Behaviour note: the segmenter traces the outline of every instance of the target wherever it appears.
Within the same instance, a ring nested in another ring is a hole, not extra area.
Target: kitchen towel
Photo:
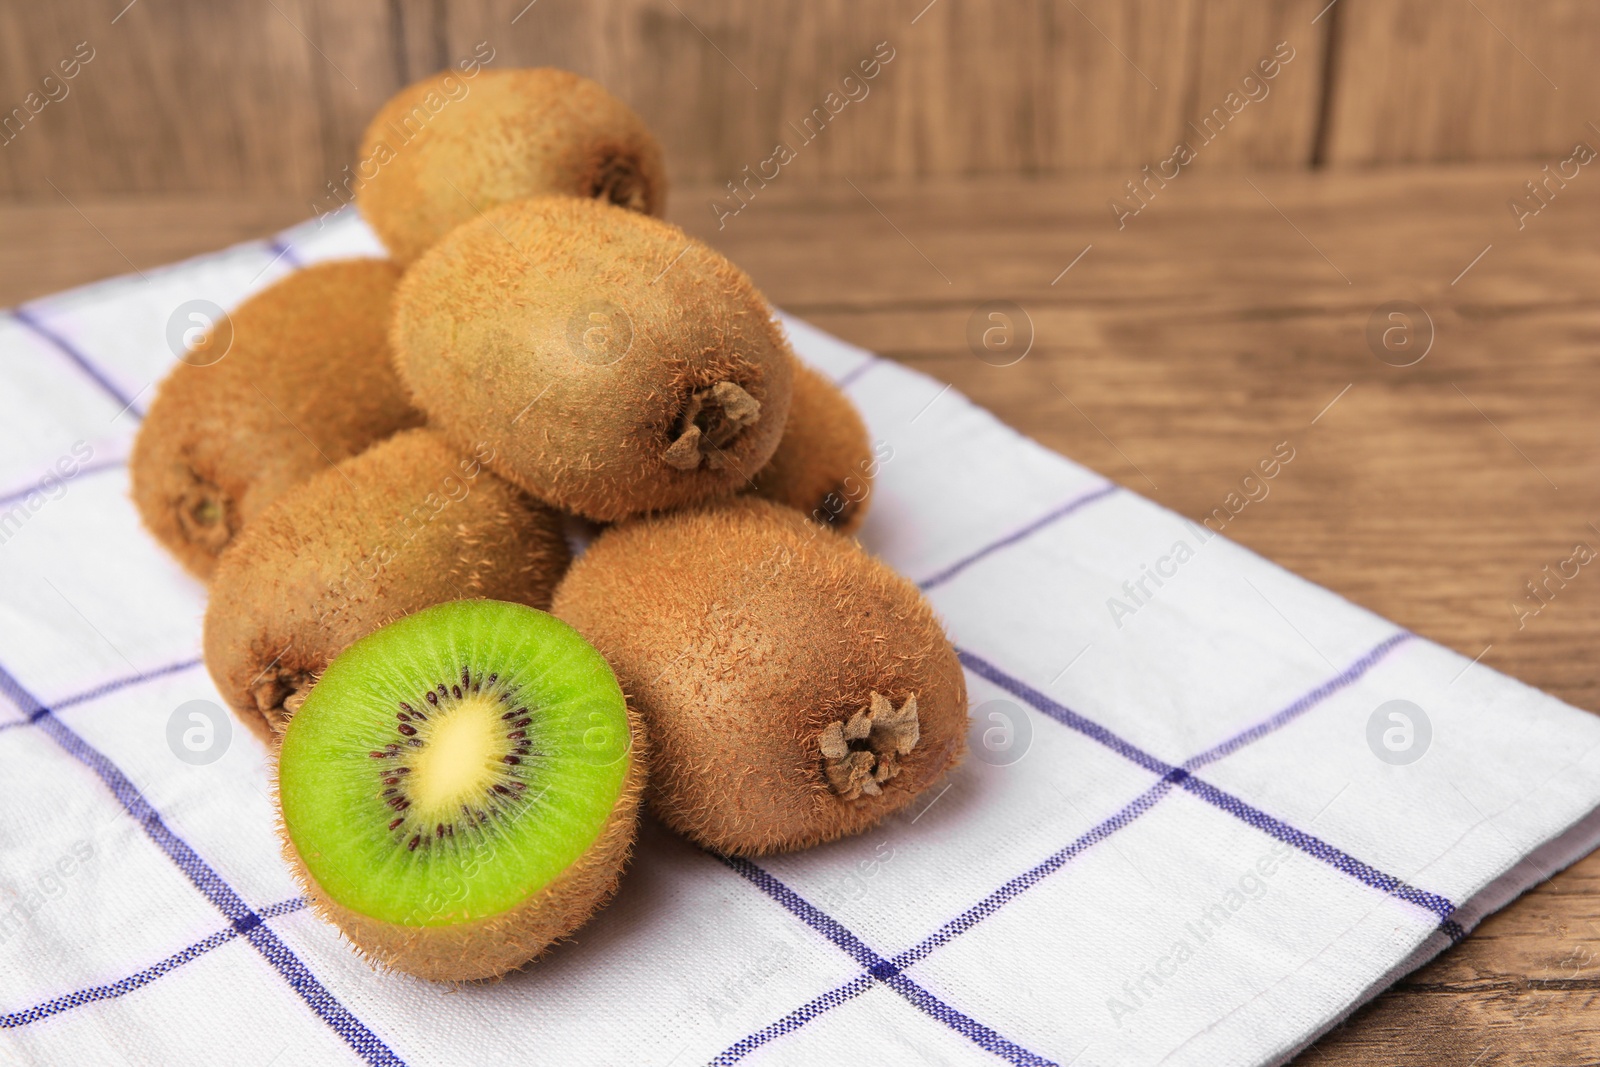
[[[926,590],[957,648],[969,679],[971,755],[950,777],[870,833],[805,852],[750,861],[705,853],[647,820],[617,901],[543,962],[502,982],[452,989],[370,969],[302,899],[278,855],[267,753],[247,731],[203,714],[221,703],[197,656],[205,593],[142,531],[129,498],[126,454],[157,382],[208,318],[306,262],[382,251],[348,211],[259,243],[38,300],[0,316],[0,997],[0,1061],[55,1064],[809,1064],[1258,1065],[1280,1063],[1397,978],[1461,938],[1483,917],[1600,841],[1600,720],[1386,622],[1228,541],[1224,530],[1239,498],[1224,497],[1205,523],[1186,520],[1025,439],[942,384],[784,318],[799,355],[835,378],[864,412],[881,463],[863,543]],[[1296,441],[1266,442],[1251,496],[1295,475]]]

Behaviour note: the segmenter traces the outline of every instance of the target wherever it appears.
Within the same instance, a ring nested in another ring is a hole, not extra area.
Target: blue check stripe
[[[299,269],[305,266],[303,259],[295,252],[291,245],[285,242],[280,235],[268,242],[267,248],[275,254],[275,258],[283,258],[292,268]]]
[[[1120,488],[1114,484],[1105,484],[1076,497],[1012,533],[963,558],[919,583],[920,588],[925,591],[946,583],[974,564],[994,553],[1000,551],[1069,516],[1078,510],[1110,495]]]
[[[894,964],[903,969],[916,964],[940,947],[964,933],[1061,868],[1078,855],[1131,823],[1155,805],[1172,787],[1172,782],[1164,777],[1109,818],[1100,823],[1036,866],[1010,880],[975,905],[948,922],[932,935],[894,958]]]
[[[1441,895],[1422,890],[1359,860],[1314,836],[1298,829],[1250,805],[1244,801],[1178,768],[1178,784],[1191,793],[1279,840],[1291,845],[1365,884],[1438,916],[1442,930],[1455,942],[1466,935],[1452,917],[1457,906]]]
[[[10,309],[11,315],[21,324],[65,356],[103,391],[118,403],[120,407],[142,421],[145,411],[134,404],[135,397],[130,396],[81,348],[65,336],[45,323],[36,313],[25,305]],[[281,235],[267,242],[265,247],[296,269],[305,267],[305,261]]]
[[[1464,935],[1451,918],[1456,906],[1444,898],[1412,886],[1397,877],[1380,872],[1332,846],[1269,815],[1233,795],[1194,776],[1184,768],[1167,764],[1043,695],[966,650],[957,650],[964,666],[1025,701],[1043,713],[1096,740],[1143,767],[1153,770],[1204,800],[1366,884],[1438,915],[1453,941]],[[1244,732],[1255,739],[1272,731],[1260,727],[1281,718],[1280,726],[1359,678],[1383,658],[1379,650],[1400,643],[1390,637],[1333,680],[1313,691],[1323,695],[1310,704],[1303,698],[1262,724]],[[1283,717],[1293,709],[1294,716]]]
[[[50,488],[41,481],[24,489],[17,490],[0,497],[0,510],[8,508],[35,493],[48,494]],[[87,464],[77,468],[70,480],[126,467],[126,460],[116,459]],[[62,483],[70,479],[63,478]]]
[[[864,991],[873,978],[892,985],[908,969],[985,919],[1097,843],[1131,824],[1178,786],[1269,835],[1295,847],[1364,884],[1435,915],[1441,932],[1454,944],[1466,934],[1454,917],[1456,906],[1445,897],[1418,888],[1384,872],[1196,777],[1187,767],[1212,762],[1276,731],[1361,678],[1412,635],[1403,632],[1385,639],[1328,682],[1323,683],[1273,715],[1209,749],[1182,766],[1171,765],[966,650],[956,649],[965,668],[1030,704],[1035,709],[1159,776],[1159,780],[1114,814],[1041,863],[1014,878],[914,946],[885,963],[863,964],[868,972],[729,1047],[711,1062],[718,1065],[734,1064],[751,1050],[793,1031]],[[806,903],[809,912],[792,911],[841,947],[860,941],[841,924]],[[737,861],[760,873],[760,877],[740,871],[782,902],[800,896],[748,861]],[[914,1004],[965,1034],[964,1027],[919,1003],[915,997],[902,993]],[[997,1040],[1027,1056],[1035,1055],[994,1035]],[[989,1049],[1013,1062],[1024,1062],[997,1048]],[[859,964],[862,957],[846,948]],[[986,1039],[974,1041],[987,1049]]]
[[[150,670],[136,675],[111,681],[88,691],[65,698],[55,703],[51,710],[58,711],[99,698],[122,689],[195,668],[203,664],[201,659],[190,659]],[[34,700],[35,710],[27,713],[20,719],[0,724],[0,731],[30,725],[47,713],[46,707]]]
[[[47,325],[31,311],[24,307],[16,307],[11,313],[15,319],[64,355],[123,409],[129,411],[137,418],[142,419],[145,413],[134,405],[134,400],[70,340]]]
[[[888,986],[916,1007],[968,1038],[980,1047],[1019,1067],[1060,1067],[1055,1062],[1037,1055],[1006,1039],[994,1031],[941,1002],[928,991],[903,974],[898,973],[883,979]]]
[[[865,992],[877,983],[870,974],[864,974],[816,998],[770,1025],[739,1041],[709,1061],[709,1067],[730,1067],[750,1052],[775,1039],[800,1028],[813,1019]]]
[[[885,963],[885,959],[841,924],[808,902],[774,876],[748,859],[712,853],[723,863],[766,893],[797,917],[827,938],[869,972]]]
[[[881,357],[869,357],[861,361],[858,365],[837,379],[834,384],[842,391],[848,389],[865,374],[882,361]]]
[[[902,973],[900,968],[873,950],[837,921],[806,901],[774,876],[747,859],[718,855],[722,862],[761,889],[797,917],[850,955],[867,973],[857,980],[882,982],[924,1013],[943,1023],[985,1049],[1020,1067],[1058,1067],[1054,1062],[1038,1055],[1009,1040],[946,1003]],[[762,1043],[753,1035],[740,1044],[752,1049]],[[819,1008],[807,1018],[790,1026],[791,1031],[827,1009]],[[730,1062],[731,1049],[721,1054],[713,1063]],[[850,998],[839,997],[828,1008]]]
[[[1416,636],[1408,631],[1401,631],[1384,640],[1340,674],[1302,697],[1271,717],[1235,735],[1185,762],[1183,768],[1192,771],[1224,757],[1280,729],[1338,691],[1353,683],[1375,666],[1397,647]]]
[[[164,677],[188,671],[203,665],[203,659],[193,658],[157,668],[132,676],[112,681],[90,690],[56,702],[49,710],[57,712],[76,705],[97,699],[116,691]],[[41,715],[46,712],[41,708],[35,715]]]
[[[0,690],[19,707],[32,723],[98,776],[131,817],[208,900],[228,919],[234,932],[245,937],[320,1018],[372,1067],[403,1067],[403,1061],[323,987],[306,966],[238,895],[185,841],[172,831],[131,781],[111,761],[72,730],[26,690],[10,673],[0,666]]]
[[[1018,697],[1056,721],[1092,739],[1148,771],[1164,776],[1174,767],[1127,741],[1108,729],[1060,704],[969,651],[957,647],[956,652],[965,669]]]
[[[19,1012],[0,1013],[0,1029],[22,1027],[65,1011],[100,1001],[114,999],[133,992],[238,937],[240,932],[232,926],[221,930],[148,968],[112,984],[88,988],[56,998]],[[260,915],[263,920],[275,918],[301,909],[306,906],[305,898],[294,898],[261,910]]]

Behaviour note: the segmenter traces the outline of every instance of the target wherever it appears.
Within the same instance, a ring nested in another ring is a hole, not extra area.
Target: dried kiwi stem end
[[[228,500],[218,487],[189,472],[188,485],[176,503],[176,518],[183,535],[192,543],[214,553],[220,552],[230,540],[232,532],[228,523]]]
[[[291,676],[273,674],[264,676],[251,687],[251,696],[257,709],[275,735],[281,736],[290,720],[304,702],[316,680],[311,676],[302,672]]]
[[[712,469],[722,469],[728,461],[722,450],[730,445],[743,430],[759,421],[762,404],[737,384],[730,381],[721,381],[690,394],[679,423],[678,435],[661,457],[675,469],[687,471],[697,469],[703,461]]]
[[[860,709],[846,720],[829,723],[818,737],[824,776],[831,790],[844,801],[854,800],[863,795],[877,795],[882,792],[881,785],[899,773],[899,758],[911,754],[921,736],[915,694],[910,695],[901,707],[896,709],[888,698],[873,691],[868,707]]]
[[[646,184],[635,159],[624,156],[613,156],[606,159],[600,164],[591,181],[591,196],[624,208],[640,212],[648,212]]]

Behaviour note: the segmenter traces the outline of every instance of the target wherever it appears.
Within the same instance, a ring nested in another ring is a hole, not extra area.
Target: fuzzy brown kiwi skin
[[[250,521],[290,487],[398,431],[423,422],[394,372],[387,339],[390,301],[401,270],[387,260],[359,259],[319,264],[294,273],[245,301],[230,314],[232,342],[223,358],[207,365],[179,362],[162,382],[136,438],[130,463],[133,498],[148,529],[197,579],[209,580],[221,552]]]
[[[877,465],[865,424],[853,403],[834,383],[818,371],[796,360],[794,364],[790,411],[782,439],[769,462],[754,478],[753,493],[797,510],[845,534],[859,530],[870,508],[872,481]]]
[[[481,70],[470,78],[447,70],[402,89],[382,107],[365,132],[360,157],[373,173],[357,190],[357,206],[398,263],[409,264],[453,228],[500,204],[543,194],[598,198],[632,210],[660,216],[665,207],[667,183],[660,145],[636,114],[595,82],[555,67],[507,70]]]
[[[967,724],[966,683],[959,663],[930,607],[913,586],[853,543],[788,508],[749,496],[711,506],[623,523],[601,535],[557,588],[552,611],[602,651],[645,721],[653,753],[650,805],[667,825],[707,847],[724,853],[752,855],[807,847],[866,829],[907,804],[963,757]],[[824,729],[869,706],[874,692],[900,707],[914,694],[922,737],[877,794],[845,799],[828,784],[819,744]]]
[[[630,761],[622,792],[603,829],[582,857],[547,886],[512,911],[458,925],[423,927],[395,924],[361,915],[333,901],[317,884],[292,841],[280,813],[278,827],[283,853],[293,876],[322,916],[336,925],[358,951],[377,965],[435,982],[461,982],[496,978],[533,962],[560,941],[571,936],[614,896],[636,837],[639,808],[646,781],[645,734],[636,712],[628,711],[632,744],[625,758]]]
[[[352,643],[398,617],[449,600],[480,596],[547,608],[555,584],[571,560],[559,515],[484,469],[478,456],[463,454],[425,428],[403,432],[287,491],[241,533],[217,565],[205,618],[203,641],[206,668],[234,713],[271,749],[303,696],[330,661]]]
[[[777,448],[788,413],[794,357],[767,304],[745,274],[725,258],[667,223],[595,201],[547,197],[505,205],[452,231],[409,269],[396,295],[391,341],[400,375],[435,429],[463,449],[483,440],[495,447],[494,471],[552,505],[602,523],[700,502],[742,490]],[[673,459],[693,402],[730,384],[756,402],[759,414],[718,447],[703,446],[687,468]],[[584,348],[593,316],[598,316],[597,336],[616,347]]]

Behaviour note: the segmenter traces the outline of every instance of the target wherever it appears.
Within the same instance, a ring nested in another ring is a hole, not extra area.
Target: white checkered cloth
[[[143,408],[174,358],[165,337],[172,309],[196,297],[229,306],[306,261],[380,252],[370,233],[348,213],[327,225],[34,302],[0,321],[0,1060],[43,1063],[464,1064],[905,1064],[1250,1065],[1282,1062],[1361,1003],[1600,840],[1600,721],[1390,624],[1022,438],[945,386],[788,320],[798,352],[843,383],[887,450],[863,542],[927,590],[969,669],[975,755],[907,812],[856,839],[755,863],[708,855],[648,821],[618,899],[570,943],[524,974],[458,991],[372,970],[304,904],[277,853],[264,749],[242,729],[210,764],[178,759],[186,701],[220,701],[197,657],[205,593],[139,528],[124,461]]]

